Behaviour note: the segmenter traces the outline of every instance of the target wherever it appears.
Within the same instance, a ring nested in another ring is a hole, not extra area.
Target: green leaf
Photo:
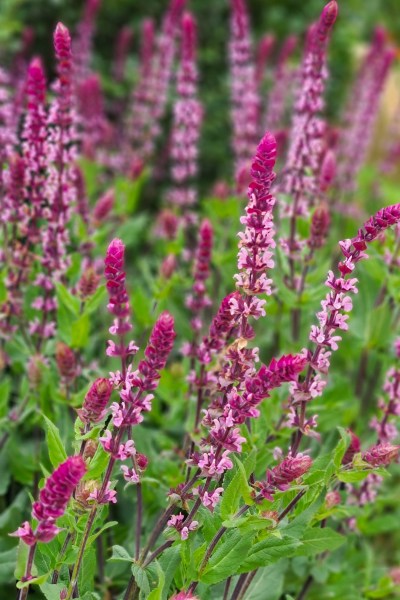
[[[283,558],[288,558],[294,555],[297,549],[301,546],[301,542],[293,538],[287,537],[280,539],[274,536],[271,536],[253,545],[246,559],[240,567],[238,572],[243,573],[251,571],[260,567],[263,567],[275,562]]]
[[[104,450],[100,443],[97,448],[94,456],[90,462],[88,466],[88,470],[83,479],[89,480],[96,479],[100,477],[105,470],[110,458],[109,454]]]
[[[20,538],[17,550],[17,558],[14,573],[15,579],[20,580],[24,575],[29,552],[29,548]]]
[[[243,535],[240,531],[235,530],[226,532],[222,539],[222,543],[218,544],[216,549],[210,558],[204,571],[200,576],[200,581],[209,584],[214,584],[225,579],[237,572],[240,566],[244,561],[251,546],[251,540],[255,535],[251,533]]]
[[[89,537],[87,543],[87,547],[91,545],[104,531],[118,524],[118,521],[109,521],[98,531],[94,534],[90,536]]]
[[[251,489],[248,483],[248,478],[255,468],[256,460],[256,450],[253,450],[246,459],[243,465],[237,457],[234,458],[237,465],[237,471],[222,496],[220,508],[221,516],[223,520],[226,520],[237,512],[240,502],[240,498],[244,498],[246,503],[252,503],[251,493]]]
[[[51,574],[51,572],[49,572],[33,578],[28,581],[23,582],[19,581],[17,582],[16,586],[18,589],[22,589],[34,584],[39,585],[44,584]]]
[[[341,438],[337,445],[335,449],[333,460],[334,465],[338,470],[341,466],[343,457],[346,451],[350,444],[351,438],[350,434],[347,433],[342,427],[338,427]]]
[[[157,587],[150,593],[147,600],[162,600],[163,598],[163,593],[165,582],[165,575],[163,570],[161,566],[157,560],[156,563],[156,567],[157,571],[158,579]]]
[[[352,483],[359,482],[365,479],[372,472],[369,470],[344,470],[337,475],[339,481],[347,483]]]
[[[180,563],[180,550],[179,546],[172,546],[172,547],[163,552],[159,560],[161,566],[163,570],[165,579],[164,584],[163,596],[163,600],[166,600],[169,589],[175,575],[175,573]]]
[[[56,467],[58,466],[67,459],[67,455],[62,441],[60,435],[59,429],[43,414],[43,418],[45,422],[46,430],[46,439],[49,455],[50,460],[53,466]]]
[[[119,545],[114,545],[112,548],[112,555],[109,559],[109,561],[118,562],[122,561],[123,562],[133,562],[133,559],[125,548]]]
[[[60,598],[60,594],[65,588],[65,584],[58,583],[56,584],[44,583],[40,585],[40,588],[46,599],[47,600],[59,600]]]
[[[105,305],[106,298],[107,294],[105,286],[100,286],[91,297],[90,296],[84,305],[84,309],[83,314],[86,315],[92,314],[95,311],[103,304]]]
[[[252,584],[249,589],[248,598],[251,600],[266,600],[266,590],[268,590],[268,600],[279,600],[282,594],[285,576],[285,573],[288,567],[288,560],[282,559],[272,566],[263,568],[259,570]]]
[[[94,587],[94,580],[97,566],[96,551],[93,547],[89,548],[87,547],[84,554],[78,581],[78,587],[80,595],[84,594],[91,591]]]
[[[90,328],[90,322],[88,314],[82,314],[71,326],[71,346],[75,348],[83,348],[87,346],[89,336]]]
[[[328,550],[332,552],[346,542],[346,538],[332,529],[327,527],[323,528],[319,528],[315,527],[306,531],[302,539],[302,545],[296,552],[296,556],[312,556],[324,552]]]
[[[146,595],[150,594],[150,586],[147,574],[144,569],[136,563],[132,565],[131,570],[134,578],[140,590],[144,592]]]
[[[63,304],[75,317],[79,315],[81,301],[78,297],[73,295],[62,283],[56,283],[55,284],[57,297],[59,304]]]

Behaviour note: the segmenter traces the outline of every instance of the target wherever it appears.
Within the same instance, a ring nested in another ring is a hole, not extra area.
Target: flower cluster
[[[63,515],[66,509],[68,503],[76,487],[86,471],[85,463],[81,456],[77,455],[69,458],[58,467],[46,481],[44,488],[40,491],[39,500],[33,503],[32,510],[32,517],[38,521],[37,529],[34,532],[28,521],[24,522],[22,526],[18,528],[16,532],[10,535],[19,537],[29,546],[35,545],[39,541],[47,543],[51,541],[58,533],[61,530],[56,526],[55,521]]]
[[[175,529],[179,533],[182,540],[186,540],[189,536],[189,532],[197,529],[198,525],[198,521],[192,521],[188,526],[184,525],[185,519],[184,515],[180,513],[177,515],[173,515],[167,523],[168,527]]]

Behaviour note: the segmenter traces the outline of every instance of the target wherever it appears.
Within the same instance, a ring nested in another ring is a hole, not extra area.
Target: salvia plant
[[[400,209],[392,176],[399,167],[399,110],[375,163],[370,157],[385,83],[395,65],[396,54],[386,30],[377,25],[337,123],[331,123],[325,108],[325,89],[329,81],[329,49],[341,24],[337,0],[329,1],[302,36],[280,39],[270,31],[255,41],[246,0],[230,0],[226,42],[228,143],[232,151],[231,182],[215,181],[208,197],[202,194],[200,141],[208,110],[203,98],[196,17],[183,0],[170,0],[160,23],[147,18],[136,32],[127,24],[117,32],[108,87],[93,65],[99,0],[87,0],[75,32],[58,22],[53,34],[55,77],[51,82],[40,56],[29,56],[33,32],[25,30],[20,51],[0,73],[0,201],[1,205],[0,378],[0,580],[1,598],[64,600],[263,600],[340,598],[351,600],[400,596],[399,518],[400,310]]]

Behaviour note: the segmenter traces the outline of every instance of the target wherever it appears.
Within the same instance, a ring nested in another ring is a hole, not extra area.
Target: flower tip
[[[324,8],[321,16],[321,20],[328,26],[332,26],[336,20],[338,13],[338,5],[336,1],[337,0],[331,0]]]

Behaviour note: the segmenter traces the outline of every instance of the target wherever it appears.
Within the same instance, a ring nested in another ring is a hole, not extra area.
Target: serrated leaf
[[[163,600],[166,600],[169,589],[175,575],[175,573],[180,563],[180,549],[178,545],[167,549],[165,552],[163,552],[159,560],[164,573],[165,581],[164,580]]]
[[[248,554],[245,560],[239,569],[238,573],[243,573],[251,571],[260,567],[266,566],[283,558],[288,558],[294,555],[297,549],[301,546],[301,542],[293,538],[287,537],[280,539],[274,536],[271,536],[253,545]]]
[[[202,583],[214,584],[223,580],[237,572],[240,566],[244,561],[251,546],[251,541],[254,536],[253,533],[243,535],[240,531],[235,530],[226,532],[222,539],[222,543],[218,544],[216,549],[211,556],[205,569],[199,578]]]
[[[45,422],[46,430],[46,439],[50,461],[54,467],[58,466],[67,459],[67,454],[64,447],[63,443],[61,439],[59,429],[43,414],[43,418]]]
[[[148,595],[150,592],[150,586],[147,574],[145,570],[136,563],[132,565],[131,570],[136,583],[141,591]]]
[[[346,542],[346,538],[329,527],[319,528],[315,527],[306,531],[301,541],[302,543],[301,547],[296,552],[296,556],[311,556],[322,553],[327,550],[334,551],[344,543]]]

